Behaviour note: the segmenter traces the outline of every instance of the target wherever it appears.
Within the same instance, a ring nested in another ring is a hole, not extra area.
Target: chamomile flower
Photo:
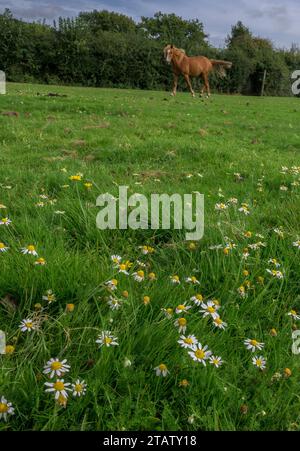
[[[103,346],[108,347],[113,346],[117,346],[119,345],[117,341],[118,339],[109,331],[102,331],[100,335],[98,337],[96,341],[100,346],[101,347]]]
[[[3,242],[0,242],[0,252],[4,252],[3,253],[7,251],[9,248],[10,247],[6,246]]]
[[[175,326],[178,327],[179,332],[185,334],[186,329],[187,325],[187,320],[184,318],[183,317],[176,319],[176,321],[174,323]]]
[[[124,275],[129,275],[129,272],[127,270],[128,267],[127,267],[126,263],[121,263],[117,265],[118,269],[118,272],[121,273],[126,274]]]
[[[169,371],[166,365],[162,363],[161,364],[154,368],[155,373],[156,371],[156,376],[161,376],[166,377],[169,373]]]
[[[140,282],[144,281],[145,278],[145,274],[143,270],[139,270],[135,272],[132,275],[137,282]]]
[[[73,393],[73,397],[80,397],[85,395],[86,393],[86,389],[87,385],[84,380],[80,381],[80,379],[78,379],[71,385]]]
[[[192,308],[193,307],[184,304],[180,304],[176,307],[175,312],[176,314],[180,314],[187,313],[188,310]]]
[[[170,319],[172,318],[173,314],[174,313],[173,308],[163,308],[161,309],[167,318]]]
[[[247,295],[245,288],[242,284],[237,290],[239,295],[243,298],[245,298]]]
[[[224,321],[219,317],[218,317],[213,320],[213,322],[214,326],[220,329],[225,330],[226,326],[227,328],[227,323]]]
[[[252,359],[252,361],[253,365],[262,370],[264,370],[266,367],[266,359],[264,357],[260,356],[254,356]]]
[[[295,247],[300,250],[300,240],[298,240],[292,243],[294,247]]]
[[[12,221],[7,217],[3,217],[5,218],[1,218],[0,221],[0,225],[8,226],[10,225]]]
[[[213,355],[209,358],[209,362],[217,368],[219,368],[223,363],[222,359],[221,357],[213,356]]]
[[[196,294],[189,299],[195,303],[195,305],[200,306],[203,301],[203,296],[200,294]]]
[[[65,373],[69,372],[70,367],[71,366],[67,364],[67,360],[65,359],[61,361],[57,358],[52,358],[45,364],[43,373],[49,376],[50,380],[51,379],[55,376],[62,377]]]
[[[14,415],[14,408],[12,407],[12,403],[8,402],[4,396],[1,396],[0,401],[0,420],[2,419],[6,422],[9,415]]]
[[[154,248],[150,246],[145,245],[143,246],[139,246],[139,247],[141,250],[142,254],[146,255],[148,254],[152,254],[154,252]]]
[[[264,347],[264,343],[261,343],[259,342],[255,339],[246,339],[244,342],[244,344],[248,350],[252,350],[250,351],[255,352],[257,349],[260,350]]]
[[[40,266],[45,266],[46,264],[46,260],[42,257],[38,258],[34,263],[35,265]]]
[[[194,276],[190,276],[192,277],[186,277],[185,280],[186,282],[191,284],[194,285],[200,284],[200,283],[196,277]]]
[[[180,347],[187,348],[194,348],[192,347],[198,344],[198,340],[197,339],[194,335],[189,335],[186,337],[185,335],[181,335],[179,340],[177,342],[182,346]]]
[[[223,203],[218,203],[216,204],[215,205],[215,210],[219,211],[223,211],[227,209],[228,209],[228,205]]]
[[[273,258],[274,259],[270,259],[269,258],[268,263],[272,264],[277,268],[279,268],[281,266],[279,262],[278,263],[277,259]]]
[[[150,272],[148,275],[148,279],[151,281],[157,280],[156,274],[154,272]]]
[[[283,277],[284,277],[282,272],[278,270],[274,270],[273,268],[273,270],[267,269],[266,271],[270,274],[275,278],[279,279],[283,279]]]
[[[65,384],[64,379],[58,379],[54,382],[47,382],[45,383],[46,387],[45,392],[54,393],[55,397],[55,400],[58,400],[61,395],[65,400],[68,396],[68,391],[71,391],[70,384],[71,383],[66,383]]]
[[[38,255],[37,253],[34,245],[28,245],[27,247],[23,248],[21,248],[21,252],[24,254],[27,254],[36,256]]]
[[[237,210],[240,212],[246,214],[244,215],[248,215],[250,214],[249,205],[245,203],[242,203],[240,208]]]
[[[199,343],[195,346],[194,346],[192,350],[188,352],[188,353],[194,361],[202,363],[205,367],[206,365],[206,360],[209,359],[212,354],[212,352],[208,350],[208,346],[207,345],[203,347],[202,347],[201,343]]]
[[[71,175],[69,178],[69,180],[74,181],[81,181],[82,179],[82,174],[78,174],[74,175]]]
[[[280,238],[283,238],[284,237],[284,233],[282,229],[278,228],[274,228],[273,230],[275,234],[276,233]]]
[[[208,301],[207,303],[201,303],[201,306],[202,310],[200,310],[200,313],[203,313],[204,318],[205,317],[209,315],[214,319],[218,318],[219,316],[220,315],[216,312],[219,308],[219,307],[216,303],[212,301]]]
[[[111,295],[108,301],[108,304],[112,311],[113,310],[117,310],[122,306],[122,302],[121,300],[116,298],[112,296]]]
[[[174,275],[170,276],[171,283],[174,284],[178,284],[179,286],[180,282],[181,284],[179,276],[177,275]]]
[[[300,318],[299,313],[298,315],[297,311],[292,309],[292,310],[289,311],[287,315],[292,317],[295,320],[299,320]]]
[[[51,289],[47,290],[46,294],[42,296],[42,299],[48,302],[48,304],[50,304],[56,300],[56,296],[55,295]]]
[[[109,289],[113,291],[117,289],[118,281],[115,279],[111,279],[113,280],[110,280],[106,282],[105,283],[105,284]]]
[[[31,331],[36,329],[37,327],[33,320],[29,318],[27,319],[23,319],[20,324],[19,327],[20,328],[22,332],[31,332]]]
[[[111,259],[114,265],[118,265],[121,262],[122,258],[121,256],[117,255],[113,254],[115,255],[111,255]]]

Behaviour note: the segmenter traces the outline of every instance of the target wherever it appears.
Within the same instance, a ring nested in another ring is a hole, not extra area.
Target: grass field
[[[7,338],[6,353],[0,357],[0,413],[7,413],[7,421],[0,420],[1,430],[300,430],[300,356],[292,352],[292,331],[299,328],[300,296],[300,229],[300,104],[298,98],[265,98],[213,95],[210,100],[192,99],[188,93],[179,93],[175,99],[163,92],[76,88],[32,85],[8,84],[8,94],[0,97],[0,112],[17,112],[18,116],[0,115],[0,216],[12,222],[0,221],[0,326]],[[96,228],[97,195],[107,192],[117,196],[119,185],[129,185],[129,193],[189,193],[199,191],[205,195],[205,231],[203,239],[196,243],[185,242],[183,234],[173,230],[102,231]],[[56,401],[45,383],[54,383],[57,391],[63,387],[42,371],[51,358],[66,359],[70,368],[63,376],[64,384],[85,381],[86,391],[83,396],[73,396],[74,388]],[[185,336],[193,335],[224,363],[217,368],[207,354],[184,348],[177,342],[182,334],[175,323],[180,317],[186,320]],[[102,331],[111,331],[119,346],[102,346],[96,341]],[[126,276],[111,259],[112,254],[132,263]],[[21,253],[32,244],[39,256]],[[112,291],[105,284],[113,279],[118,280],[117,289]],[[197,294],[203,295],[202,307],[190,299]],[[144,270],[144,281],[138,282],[132,274]],[[161,370],[169,370],[166,376],[157,376],[155,368],[162,364]],[[29,320],[29,331],[20,329],[21,320]],[[185,312],[175,313],[181,304],[192,307]],[[248,339],[253,339],[254,353],[243,342]],[[194,276],[200,284],[187,283],[184,278]],[[5,399],[13,404],[14,416],[9,413]],[[150,252],[145,256],[139,246],[150,246]],[[181,283],[175,285],[169,277],[178,275]],[[42,299],[50,289],[56,298]],[[195,362],[189,353],[206,360]],[[50,91],[65,97],[47,96]],[[223,331],[219,318],[228,325]]]

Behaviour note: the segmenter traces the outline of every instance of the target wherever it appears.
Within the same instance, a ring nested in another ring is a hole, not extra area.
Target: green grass
[[[6,332],[8,344],[15,345],[14,353],[0,356],[0,394],[13,403],[16,413],[5,422],[0,421],[0,430],[274,430],[300,429],[299,407],[300,356],[292,353],[292,330],[300,326],[286,314],[292,309],[300,311],[299,250],[291,244],[299,238],[300,206],[300,147],[299,98],[265,98],[213,95],[210,100],[192,99],[188,93],[179,93],[175,99],[163,92],[55,87],[50,89],[67,97],[49,97],[50,86],[9,84],[7,96],[0,96],[0,111],[18,111],[19,117],[0,116],[0,204],[7,206],[0,213],[13,221],[9,227],[0,226],[0,240],[10,247],[8,251],[0,254],[0,328]],[[171,230],[103,231],[96,228],[96,196],[106,192],[117,195],[119,185],[129,185],[129,193],[189,193],[199,191],[205,195],[205,234],[193,251],[182,234]],[[87,382],[86,397],[69,399],[66,408],[56,405],[53,394],[45,393],[43,366],[52,357],[66,358],[71,368],[64,381],[83,379]],[[192,307],[187,315],[187,334],[193,334],[225,361],[220,368],[195,362],[177,342],[180,334],[174,325],[177,315],[168,320],[162,310],[185,302]],[[131,273],[138,268],[137,259],[147,263],[146,274],[155,271],[158,280],[139,283],[112,268],[111,254],[118,254],[134,263]],[[210,318],[204,318],[189,298],[198,291],[206,299],[218,298],[221,304],[220,315],[229,326],[223,331],[215,328]],[[118,311],[111,311],[107,303],[109,293],[103,283],[112,278],[118,278],[117,297],[126,289],[130,294]],[[95,341],[102,330],[111,330],[118,339],[119,346],[100,349]],[[34,266],[35,257],[21,254],[20,248],[34,243],[40,256],[46,259],[46,266]],[[281,263],[284,279],[273,278],[267,272],[269,258],[275,258]],[[20,320],[33,316],[39,324],[38,330],[28,333],[19,331]],[[247,338],[255,338],[266,346],[253,355],[242,343]],[[252,365],[252,357],[257,354],[267,358],[267,367],[263,372]],[[215,205],[234,197],[239,201],[223,212],[216,211]],[[249,249],[249,258],[243,259],[243,248],[260,241],[267,245],[256,250]],[[167,365],[169,372],[166,378],[156,376],[154,368],[162,363]],[[49,305],[41,298],[50,288],[58,299]],[[154,246],[155,252],[147,256],[141,255],[139,245]],[[189,286],[183,279],[196,275],[201,285]],[[180,275],[182,285],[172,286],[169,276]],[[223,250],[230,239],[237,246],[226,255]],[[249,205],[250,216],[238,211],[243,201]],[[78,173],[84,174],[79,182],[70,181],[68,177]],[[237,289],[250,282],[243,299]],[[65,312],[68,303],[76,305],[73,313]],[[291,377],[283,377],[285,367],[292,371]],[[190,383],[185,389],[179,385],[184,378]],[[147,306],[142,301],[146,294],[152,299]],[[273,231],[282,226],[283,238]],[[132,360],[132,366],[124,367],[125,358]],[[84,182],[92,182],[92,189],[85,188]],[[277,336],[270,335],[271,328],[276,328]],[[244,236],[246,231],[252,231],[251,239]],[[209,249],[215,245],[222,245],[221,250]],[[281,166],[290,168],[284,174]],[[39,302],[43,310],[35,309]],[[44,201],[43,208],[35,205]],[[249,276],[242,275],[247,268]]]

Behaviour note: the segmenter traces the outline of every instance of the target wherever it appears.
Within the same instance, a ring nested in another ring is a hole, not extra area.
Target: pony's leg
[[[174,96],[176,95],[177,86],[178,82],[178,75],[174,74],[173,87],[173,89],[171,95]]]
[[[195,94],[192,87],[189,76],[186,74],[185,73],[184,77],[188,87],[190,91],[192,96],[195,97]]]
[[[204,92],[205,88],[205,84],[203,76],[201,76],[201,77],[203,84],[202,88],[200,90],[200,97],[203,97]]]
[[[210,88],[209,83],[208,76],[207,74],[203,74],[204,84],[205,82],[205,87],[207,94],[207,98],[209,98],[211,94],[210,92]]]

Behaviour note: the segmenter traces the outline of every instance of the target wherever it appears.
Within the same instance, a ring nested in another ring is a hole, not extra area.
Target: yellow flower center
[[[207,309],[209,313],[214,313],[216,310],[214,307],[210,306],[207,308]]]
[[[165,364],[160,364],[159,367],[160,371],[162,372],[166,370],[167,368]]]
[[[120,264],[119,269],[123,271],[126,270],[126,265],[124,264]]]
[[[29,245],[28,247],[27,245],[27,250],[30,251],[35,251],[35,246],[33,245]]]
[[[256,361],[256,365],[259,367],[262,366],[262,360],[261,359],[257,359]]]
[[[174,279],[172,280],[179,281],[179,276],[178,275],[174,275],[172,278]]]
[[[186,344],[193,344],[193,339],[191,338],[185,338],[184,341]]]
[[[31,322],[26,322],[25,325],[27,328],[32,328],[33,327],[33,323]]]
[[[197,280],[195,276],[192,276],[191,279],[191,280],[194,284]]]
[[[167,307],[166,312],[171,315],[172,313],[173,315],[173,309],[172,308],[168,308]]]
[[[60,381],[58,381],[54,383],[53,388],[57,391],[63,391],[65,387],[64,388],[64,383]]]
[[[103,341],[104,341],[105,344],[110,344],[112,342],[112,338],[108,337],[105,337]]]
[[[197,300],[202,301],[203,300],[203,296],[200,294],[196,294],[196,296],[195,296]]]
[[[58,370],[62,368],[62,363],[57,361],[53,362],[51,365],[51,369],[55,371],[56,370]]]
[[[185,310],[185,306],[183,305],[178,305],[177,308],[177,310],[181,310],[179,311]]]
[[[217,325],[220,325],[224,322],[220,319],[222,318],[217,318],[216,317],[215,322]]]
[[[187,322],[185,318],[179,318],[178,321],[179,326],[185,326]]]
[[[83,391],[83,387],[82,384],[75,384],[74,390],[78,393],[81,393]]]
[[[203,359],[205,356],[205,352],[203,350],[199,349],[195,351],[195,356],[199,359]]]
[[[9,222],[8,221],[8,218],[2,218],[2,222],[5,223]]]
[[[137,274],[138,276],[143,278],[144,276],[144,271],[143,270],[139,270],[138,272],[137,270]]]
[[[251,345],[253,346],[257,346],[258,342],[254,339],[253,338],[250,342]]]
[[[0,242],[0,249],[6,248],[5,247],[4,243]]]
[[[296,315],[298,313],[294,310],[290,310],[292,311],[290,312],[292,315]]]
[[[116,286],[118,283],[119,282],[115,279],[112,279],[111,282],[112,285]]]
[[[5,348],[5,354],[10,354],[14,352],[15,348],[15,347],[11,345],[7,345]]]
[[[1,403],[0,401],[0,413],[4,413],[8,412],[8,405],[4,403]]]

